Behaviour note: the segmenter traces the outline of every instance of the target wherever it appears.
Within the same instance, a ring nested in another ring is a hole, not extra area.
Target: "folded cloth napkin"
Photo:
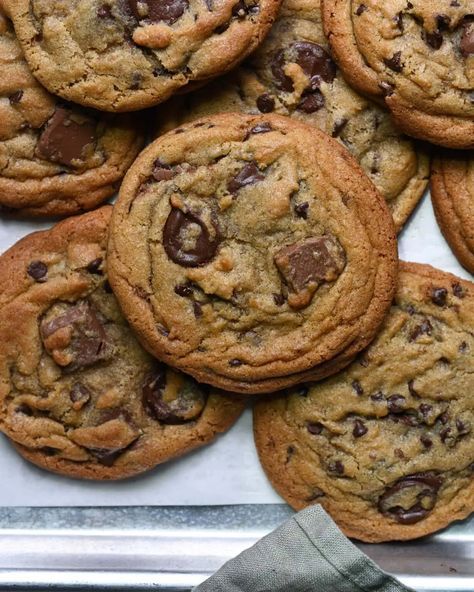
[[[404,586],[393,577],[385,573],[345,537],[321,506],[312,506],[295,515],[281,526],[258,542],[253,546],[225,564],[216,574],[194,589],[194,592],[405,592],[413,590]]]

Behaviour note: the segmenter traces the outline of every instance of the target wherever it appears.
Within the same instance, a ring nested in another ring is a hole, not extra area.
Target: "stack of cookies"
[[[71,216],[48,230],[25,237],[0,257],[0,428],[23,457],[48,470],[77,478],[121,480],[209,442],[235,422],[249,400],[254,402],[255,441],[261,462],[275,489],[296,509],[320,502],[348,535],[367,541],[404,540],[430,533],[474,510],[474,284],[428,266],[398,261],[396,238],[426,189],[430,174],[430,153],[434,151],[433,201],[441,229],[464,267],[474,273],[474,133],[474,8],[470,0],[429,1],[333,0],[0,0],[0,62],[5,73],[0,82],[0,200],[2,216]],[[95,209],[118,191],[117,203]]]

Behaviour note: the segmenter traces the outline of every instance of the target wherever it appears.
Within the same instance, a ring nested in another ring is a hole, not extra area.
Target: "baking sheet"
[[[175,505],[268,504],[282,502],[281,498],[272,490],[259,464],[253,442],[251,426],[251,411],[247,410],[236,425],[213,444],[172,462],[167,463],[140,477],[122,482],[107,483],[79,481],[51,474],[35,467],[19,457],[4,437],[0,438],[0,472],[3,476],[0,492],[0,506],[102,506]],[[438,229],[427,193],[400,237],[399,250],[402,259],[428,263],[468,279],[473,279],[458,263]],[[23,236],[34,230],[49,227],[51,222],[40,222],[0,220],[0,251],[2,252]]]

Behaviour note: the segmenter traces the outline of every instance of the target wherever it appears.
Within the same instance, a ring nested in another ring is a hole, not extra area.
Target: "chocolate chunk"
[[[435,32],[430,32],[424,31],[422,35],[426,43],[432,48],[436,50],[440,49],[442,45],[443,41],[443,37],[442,33],[438,30],[434,31]]]
[[[193,295],[193,291],[191,287],[187,284],[179,284],[175,286],[174,291],[176,294],[182,297],[189,297]]]
[[[332,137],[339,137],[342,132],[346,126],[349,120],[347,118],[343,118],[335,122],[332,133]]]
[[[260,112],[265,113],[269,113],[273,111],[275,107],[275,102],[274,98],[267,93],[263,93],[263,94],[257,97],[256,104]]]
[[[322,94],[319,90],[315,90],[309,94],[304,95],[298,104],[297,109],[304,112],[308,114],[315,112],[319,110],[324,106],[325,102],[324,96]]]
[[[449,420],[449,415],[447,411],[446,411],[439,415],[438,420],[444,425],[446,425]]]
[[[227,186],[228,191],[233,194],[236,194],[239,190],[241,188],[245,186],[254,184],[264,179],[265,177],[259,170],[255,162],[252,161],[246,164],[233,179],[230,180]]]
[[[292,92],[294,89],[292,79],[285,74],[285,66],[289,63],[297,63],[309,79],[307,87],[305,87],[314,91],[318,89],[323,81],[329,83],[333,81],[336,75],[336,66],[328,52],[318,44],[303,41],[294,43],[286,49],[279,50],[274,56],[272,60],[271,69],[276,82],[276,86],[281,90]]]
[[[112,18],[111,7],[107,5],[103,5],[98,8],[97,13],[98,17],[103,19],[108,18]]]
[[[107,449],[88,448],[88,450],[92,455],[96,457],[100,464],[109,467],[113,466],[115,460],[126,450],[123,448],[111,450]]]
[[[319,422],[308,422],[307,425],[307,431],[311,434],[315,435],[319,435],[322,433],[324,426]]]
[[[354,427],[352,433],[355,438],[359,438],[366,434],[368,432],[368,428],[366,426],[361,420],[357,419],[356,419],[354,423]]]
[[[53,115],[47,123],[40,136],[37,146],[37,152],[40,157],[50,161],[59,163],[69,166],[74,166],[73,161],[81,161],[85,156],[85,149],[96,144],[96,122],[89,118],[78,114],[71,110],[61,107],[57,107]]]
[[[201,304],[199,302],[195,301],[194,303],[193,301],[193,312],[196,319],[202,317],[203,313]]]
[[[141,73],[139,72],[135,72],[132,74],[132,78],[129,89],[134,90],[138,90],[141,86],[143,78]]]
[[[409,337],[409,341],[412,342],[422,335],[431,335],[432,333],[433,327],[431,323],[428,319],[424,319],[421,324],[416,326],[411,333]]]
[[[69,371],[75,370],[86,367],[109,358],[113,351],[98,313],[88,301],[81,301],[72,305],[68,305],[64,312],[56,314],[52,312],[48,313],[41,323],[41,334],[46,351],[51,355],[57,364]]]
[[[468,422],[458,419],[456,419],[456,427],[458,431],[459,436],[463,436],[469,434],[471,431],[471,427],[470,422]]]
[[[406,476],[400,479],[393,485],[387,488],[378,500],[378,508],[381,513],[392,518],[399,523],[407,525],[416,523],[422,520],[428,516],[436,504],[438,491],[442,483],[442,478],[433,472],[426,472]]]
[[[464,342],[461,342],[458,349],[460,353],[466,353],[469,349],[467,342],[463,341]]]
[[[374,401],[379,402],[384,400],[384,396],[382,392],[378,392],[370,396],[370,398]]]
[[[419,410],[422,415],[424,419],[428,418],[431,413],[431,412],[433,409],[432,405],[426,404],[427,403],[423,403],[419,406]]]
[[[356,16],[360,16],[361,15],[367,10],[367,6],[364,4],[360,4],[356,10],[355,12]]]
[[[202,413],[206,404],[207,396],[202,387],[189,377],[173,371],[162,364],[157,364],[155,371],[147,376],[142,387],[142,402],[145,410],[150,417],[162,423],[174,425],[196,420]]]
[[[359,381],[357,380],[353,380],[351,384],[352,387],[358,396],[362,396],[364,393],[364,391]]]
[[[303,385],[300,385],[296,387],[296,394],[299,396],[305,397],[307,396],[309,392],[309,388],[307,386]]]
[[[103,271],[100,269],[103,262],[103,259],[104,258],[100,257],[95,259],[88,264],[86,268],[89,273],[97,275],[103,275]]]
[[[402,71],[403,67],[401,63],[401,51],[399,51],[394,53],[392,57],[384,60],[385,65],[391,69],[392,70],[398,73]]]
[[[294,308],[302,308],[308,305],[319,286],[324,282],[334,282],[342,272],[346,263],[345,253],[337,239],[331,236],[322,236],[310,238],[298,243],[280,249],[274,257],[275,264],[286,282],[293,293],[288,296],[288,303]]]
[[[460,49],[463,56],[467,57],[474,54],[474,23],[470,22],[464,25],[463,32],[460,43]]]
[[[328,465],[328,470],[332,473],[334,473],[338,475],[343,475],[345,471],[345,469],[343,464],[340,460],[336,460],[338,461],[333,462]]]
[[[264,122],[260,124],[258,124],[252,128],[250,130],[245,139],[249,139],[250,135],[257,134],[261,134],[270,132],[272,129],[271,125],[268,123]]]
[[[459,283],[456,283],[452,284],[453,295],[460,299],[464,298],[465,294],[463,289],[461,285]]]
[[[394,90],[394,86],[386,81],[382,81],[378,85],[382,92],[385,97],[390,96],[393,94]]]
[[[158,158],[154,163],[154,168],[152,172],[152,175],[155,180],[159,182],[162,181],[166,181],[171,179],[177,175],[176,171],[172,170],[172,167],[164,163]]]
[[[406,400],[404,396],[398,394],[394,394],[387,398],[387,404],[389,412],[396,414],[404,411],[406,403]]]
[[[420,436],[420,440],[424,447],[428,449],[429,449],[432,447],[433,443],[431,439],[427,436],[423,434],[423,435]]]
[[[25,415],[30,417],[33,416],[33,412],[31,408],[27,405],[23,403],[24,404],[22,404],[15,408],[15,412],[20,414]]]
[[[316,487],[314,487],[311,493],[306,499],[307,502],[311,502],[322,497],[325,497],[325,493],[320,489]]]
[[[229,366],[233,367],[237,367],[242,365],[243,364],[242,360],[236,358],[234,359],[229,360]]]
[[[8,96],[10,104],[14,105],[19,103],[21,100],[23,96],[24,92],[23,90],[19,90]]]
[[[294,207],[294,211],[297,216],[304,219],[307,219],[308,215],[309,203],[307,202],[302,202],[304,203],[296,204]]]
[[[77,410],[81,409],[84,405],[88,403],[91,397],[91,393],[89,389],[84,385],[79,383],[75,383],[72,388],[69,395],[72,402],[74,403],[73,408]]]
[[[170,25],[177,21],[183,15],[189,4],[188,0],[128,0],[129,7],[137,20],[144,20],[154,22],[163,21]]]
[[[431,298],[432,302],[438,306],[442,306],[441,307],[446,305],[448,291],[444,288],[434,288],[431,293]]]
[[[184,267],[198,267],[208,264],[216,255],[221,239],[221,234],[216,222],[212,221],[213,237],[204,221],[199,218],[199,216],[191,212],[185,212],[176,208],[172,208],[164,227],[163,234],[163,244],[165,251],[170,259],[177,264]]]
[[[448,439],[451,439],[452,433],[452,429],[449,427],[447,427],[443,429],[439,433],[441,441],[445,444]]]
[[[46,446],[39,449],[45,456],[50,456],[48,457],[55,456],[59,451],[59,450],[55,448],[47,446]]]
[[[27,272],[29,276],[33,278],[36,282],[42,283],[47,281],[47,277],[48,269],[47,265],[41,261],[33,261],[28,265]]]
[[[395,18],[395,21],[399,30],[402,32],[404,31],[403,12],[401,11],[399,12],[398,12]]]
[[[245,0],[239,0],[234,6],[232,11],[233,16],[237,16],[243,19],[247,15],[253,13],[258,12],[259,8],[257,4],[247,5]]]
[[[286,300],[284,295],[280,293],[280,294],[273,293],[273,299],[276,305],[278,306],[282,306],[285,302]]]
[[[408,389],[411,396],[415,397],[415,398],[419,396],[417,391],[415,390],[414,385],[414,380],[410,380],[408,383]]]

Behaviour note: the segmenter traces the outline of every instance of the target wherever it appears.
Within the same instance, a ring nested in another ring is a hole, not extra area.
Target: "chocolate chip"
[[[395,450],[394,448],[394,453],[396,457],[400,459],[404,459],[405,457],[405,456],[403,452],[400,448],[396,448]]]
[[[302,202],[304,203],[295,204],[294,209],[295,214],[299,217],[305,219],[307,219],[308,215],[309,203],[307,202]]]
[[[403,12],[401,11],[399,12],[398,12],[395,18],[395,21],[399,30],[402,32],[404,31],[403,14]]]
[[[428,516],[436,504],[438,492],[443,480],[433,472],[426,472],[406,476],[400,479],[393,485],[387,488],[383,494],[379,497],[378,506],[379,512],[394,519],[398,523],[407,525],[414,524],[422,520]]]
[[[275,264],[286,282],[295,296],[289,296],[288,303],[295,308],[301,308],[307,306],[310,302],[314,293],[323,282],[334,282],[342,272],[346,263],[345,253],[337,239],[330,236],[322,236],[307,239],[279,250],[274,257]]]
[[[468,435],[471,431],[471,427],[470,423],[459,419],[456,419],[456,427],[460,436]]]
[[[460,353],[465,353],[467,352],[469,348],[467,342],[464,341],[460,343],[459,348],[458,348]]]
[[[359,381],[357,380],[353,380],[351,384],[352,387],[358,396],[362,396],[364,393],[364,391]]]
[[[23,90],[19,90],[8,96],[10,104],[14,105],[19,103],[21,100],[23,96],[24,92]]]
[[[275,107],[275,100],[268,93],[264,93],[257,97],[256,102],[257,107],[261,113],[269,113],[273,111]]]
[[[72,388],[69,395],[72,402],[75,403],[81,403],[81,406],[85,404],[89,401],[91,397],[91,393],[89,389],[85,386],[79,383],[75,383]]]
[[[450,4],[450,6],[455,7],[460,7],[459,1],[457,0],[452,0]]]
[[[123,453],[125,449],[121,448],[112,450],[108,449],[90,448],[86,449],[97,459],[99,463],[105,466],[109,467],[113,466],[114,462]]]
[[[439,434],[442,442],[445,443],[448,438],[450,438],[450,437],[452,433],[452,429],[449,427],[445,427],[447,428],[442,429]]]
[[[22,404],[15,408],[15,412],[24,415],[29,416],[33,416],[33,412],[31,408],[27,405],[26,404]]]
[[[187,284],[179,284],[175,286],[174,291],[177,295],[184,297],[189,297],[193,295],[193,291],[191,287]]]
[[[199,318],[203,316],[202,308],[201,304],[199,302],[195,301],[194,303],[193,301],[193,311],[195,318]]]
[[[284,295],[280,293],[279,294],[275,293],[273,293],[273,299],[275,303],[277,306],[281,306],[285,303],[286,299]]]
[[[152,173],[153,179],[159,182],[170,180],[176,176],[176,171],[173,170],[171,166],[164,163],[159,159],[155,159],[154,166]]]
[[[385,65],[391,69],[392,70],[398,73],[402,71],[403,67],[401,63],[401,51],[397,51],[399,52],[394,53],[392,57],[384,60]]]
[[[413,316],[416,312],[416,310],[413,305],[408,305],[406,309],[407,313],[411,316]]]
[[[312,492],[306,499],[307,502],[312,502],[322,497],[325,497],[325,493],[320,489],[316,487],[314,487]]]
[[[113,354],[113,349],[109,341],[99,314],[88,301],[81,301],[72,305],[67,305],[66,309],[55,314],[53,306],[53,312],[47,314],[41,323],[41,334],[45,348],[57,363],[68,371],[72,371],[89,366],[98,362],[109,358]],[[66,335],[58,345],[54,334],[63,329],[67,329]]]
[[[389,412],[396,414],[404,411],[406,403],[406,399],[403,395],[395,394],[387,398],[387,404]]]
[[[446,411],[439,415],[438,419],[444,426],[449,420],[449,415]]]
[[[456,283],[452,284],[453,295],[460,299],[464,298],[465,294],[463,289],[461,285],[459,283]]]
[[[46,446],[39,449],[45,456],[51,457],[56,455],[59,451],[58,449],[52,447]]]
[[[83,159],[86,148],[95,144],[96,140],[96,122],[89,118],[81,115],[77,115],[74,111],[61,107],[57,107],[53,115],[48,121],[39,138],[37,146],[38,155],[42,158],[69,166],[73,165],[73,161],[79,161]]]
[[[291,445],[287,447],[287,454],[286,463],[288,463],[291,458],[294,454],[295,452],[295,448]]]
[[[424,447],[428,449],[429,449],[432,447],[433,443],[431,439],[427,436],[423,434],[423,435],[420,436],[420,440]]]
[[[184,13],[189,5],[188,0],[128,0],[129,6],[134,16],[139,20],[144,20],[154,22],[163,21],[170,25],[177,21]]]
[[[305,397],[307,396],[309,392],[309,388],[307,386],[303,385],[298,385],[300,386],[296,387],[296,394],[299,396]]]
[[[383,400],[384,400],[384,396],[382,392],[378,392],[370,396],[370,398],[374,401],[379,402]]]
[[[361,15],[367,10],[367,6],[364,4],[360,4],[356,10],[355,12],[356,16],[360,16]]]
[[[304,95],[297,106],[297,110],[304,112],[308,114],[313,113],[319,110],[324,106],[325,102],[324,96],[322,94],[319,90],[315,90],[309,94]]]
[[[103,5],[98,8],[97,13],[98,17],[101,18],[112,18],[111,7],[107,5]]]
[[[28,266],[27,271],[28,275],[36,281],[40,283],[46,282],[47,280],[48,267],[44,262],[40,261],[32,261]]]
[[[222,237],[216,222],[212,220],[213,233],[213,237],[204,221],[199,218],[199,216],[191,212],[185,212],[176,208],[172,208],[164,227],[163,234],[163,244],[165,251],[170,259],[177,264],[184,267],[198,267],[208,264],[216,255]],[[195,231],[199,228],[198,235]],[[189,246],[191,241],[194,246]]]
[[[103,275],[103,271],[100,269],[103,262],[103,258],[99,257],[90,262],[87,266],[86,269],[89,273],[97,275]]]
[[[423,31],[422,36],[427,44],[432,48],[436,50],[440,49],[442,45],[443,41],[443,35],[439,30],[435,30],[437,31],[431,32]]]
[[[230,180],[227,186],[228,191],[233,194],[236,194],[239,190],[241,188],[245,186],[254,184],[264,179],[265,177],[259,170],[255,162],[252,161],[246,164],[233,179]]]
[[[467,57],[474,54],[474,23],[468,23],[464,25],[463,33],[461,38],[460,45],[461,54],[465,57]]]
[[[250,135],[267,133],[273,130],[270,124],[266,122],[265,122],[258,124],[252,128],[250,130],[246,137],[247,140]]]
[[[343,464],[340,460],[336,460],[338,461],[333,462],[328,465],[328,469],[329,471],[338,475],[343,475],[345,471],[345,469]]]
[[[448,291],[444,288],[434,288],[431,292],[431,298],[432,302],[438,306],[445,306],[447,301],[447,297]]]
[[[157,363],[155,370],[146,377],[142,386],[142,403],[147,414],[152,418],[164,424],[176,425],[195,420],[201,415],[207,400],[207,395],[203,388],[192,379],[184,375],[175,373],[171,369],[167,369],[165,365]],[[170,380],[168,385],[167,373],[174,373],[174,380]]]
[[[409,341],[412,342],[422,335],[431,335],[432,333],[433,327],[431,323],[428,319],[424,319],[421,324],[416,326],[411,333],[409,337]]]
[[[138,90],[141,86],[143,78],[141,73],[139,72],[135,72],[132,74],[132,78],[129,89],[134,90]]]
[[[414,380],[410,380],[408,383],[408,388],[410,395],[416,398],[420,396],[418,394],[414,387]]]
[[[319,422],[308,422],[306,426],[309,433],[313,435],[319,435],[322,433],[324,426]]]
[[[346,126],[349,120],[347,118],[343,118],[335,122],[332,133],[332,137],[339,137],[339,136]]]
[[[419,406],[419,410],[423,417],[426,419],[430,414],[433,409],[432,405],[426,404],[427,403],[423,403]]]
[[[381,81],[383,82],[379,83],[379,87],[381,90],[384,96],[387,97],[392,95],[394,91],[394,86],[386,81]]]
[[[287,63],[297,63],[309,79],[308,84],[306,88],[314,91],[320,88],[322,82],[331,83],[334,79],[336,75],[336,66],[328,52],[320,45],[304,41],[294,43],[287,48],[279,50],[274,56],[272,60],[271,67],[272,73],[276,81],[276,86],[281,90],[292,92],[294,88],[292,79],[284,73],[285,67]]]
[[[242,360],[238,359],[232,359],[228,362],[231,367],[237,367],[242,365],[243,364]]]
[[[239,0],[234,6],[232,10],[233,16],[237,16],[243,18],[248,14],[255,13],[253,12],[258,12],[259,8],[257,4],[251,5],[247,5],[244,0]]]
[[[368,431],[368,429],[362,421],[358,419],[356,419],[354,423],[354,427],[352,433],[355,438],[359,438],[366,434]]]

